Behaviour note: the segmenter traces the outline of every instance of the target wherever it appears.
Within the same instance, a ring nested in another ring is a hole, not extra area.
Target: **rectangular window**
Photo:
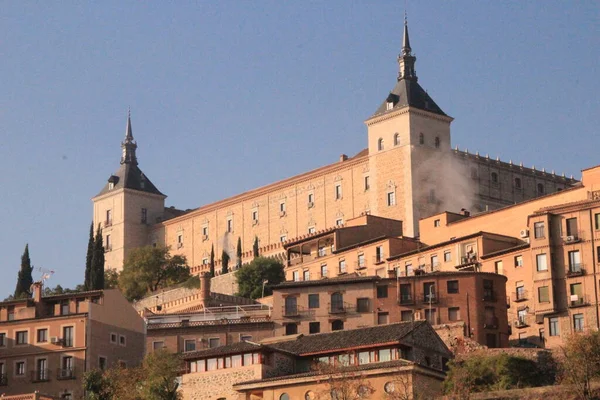
[[[364,352],[359,352],[358,355],[358,364],[361,365],[367,364],[370,363],[370,356],[369,358],[370,352],[366,351]]]
[[[484,279],[483,282],[483,296],[485,301],[494,301],[495,299],[494,292],[494,288],[493,281],[491,280]]]
[[[119,344],[122,346],[126,346],[126,337],[124,335],[120,335],[119,338]]]
[[[106,251],[110,251],[112,250],[111,235],[109,234],[106,235],[105,245],[104,247]]]
[[[549,319],[549,335],[552,336],[558,336],[560,335],[559,328],[559,321],[558,317],[552,317],[550,318]]]
[[[6,345],[6,333],[0,333],[0,347],[5,347]]]
[[[392,206],[396,204],[395,192],[392,191],[387,193],[387,204],[388,206]]]
[[[311,309],[315,308],[319,308],[320,304],[319,299],[319,294],[309,294],[308,297],[308,307]]]
[[[378,325],[382,325],[390,323],[389,322],[389,313],[387,312],[379,312],[377,318],[378,316]]]
[[[309,208],[313,206],[314,206],[314,195],[313,193],[309,193],[308,196],[308,204]]]
[[[577,218],[570,218],[566,220],[567,236],[573,236],[577,237],[578,233],[577,222]]]
[[[69,313],[69,301],[67,300],[63,301],[62,300],[60,307],[61,311],[61,315],[68,315]],[[109,234],[108,236],[107,234],[107,240],[108,238]]]
[[[439,266],[438,257],[437,255],[432,255],[430,259],[431,263],[431,268],[432,272],[436,270]]]
[[[71,326],[69,327],[63,327],[63,336],[62,338],[64,347],[73,347],[73,343],[74,339],[73,334],[73,329],[75,329]]]
[[[377,298],[387,298],[388,296],[388,286],[383,285],[381,286],[377,286],[376,291],[377,289]]]
[[[382,349],[378,351],[378,361],[380,362],[391,361],[391,349]]]
[[[28,342],[28,331],[17,331],[16,334],[16,344],[19,345],[27,344]]]
[[[451,321],[459,321],[460,319],[460,308],[458,307],[452,307],[448,308],[448,320]]]
[[[47,359],[38,359],[36,363],[35,380],[40,381],[45,381],[49,379],[47,367],[48,366]]]
[[[110,336],[110,342],[114,344],[117,344],[117,341],[118,337],[116,333],[111,333]]]
[[[156,341],[154,342],[153,343],[153,350],[158,350],[164,348],[164,342],[162,341]]]
[[[495,262],[495,273],[498,274],[503,274],[503,261],[501,260]]]
[[[252,340],[252,336],[250,335],[240,335],[240,341],[250,341]]]
[[[141,208],[141,222],[142,224],[146,224],[147,222],[147,209],[145,208]]]
[[[328,271],[327,266],[328,265],[324,264],[320,266],[321,273],[321,277],[327,277],[328,275]]]
[[[208,342],[209,344],[209,348],[213,348],[221,346],[220,345],[220,339],[218,338],[209,338]]]
[[[308,233],[310,234],[314,234],[316,232],[316,228],[313,226],[308,228]]]
[[[284,215],[286,212],[286,203],[284,202],[280,202],[279,207],[280,215]]]
[[[300,281],[300,276],[299,271],[293,271],[292,274],[293,281],[297,282]]]
[[[574,314],[573,317],[574,331],[578,332],[582,332],[584,329],[584,317],[582,313],[578,313],[580,314]]]
[[[19,361],[15,363],[15,375],[18,376],[24,376],[26,373],[25,362],[23,361]]]
[[[600,230],[600,213],[598,213],[594,214],[595,229],[598,230]]]
[[[336,223],[335,224],[336,226],[340,226],[343,225],[343,219],[339,218],[340,219],[336,219]]]
[[[252,211],[252,220],[253,222],[257,222],[258,220],[258,212],[259,211],[256,210]]]
[[[401,311],[401,321],[412,321],[413,313],[411,310],[405,310]]]
[[[548,286],[544,286],[542,287],[538,287],[538,298],[540,303],[550,302],[549,293],[549,288]]]
[[[426,302],[432,302],[436,300],[435,287],[435,283],[431,282],[427,282],[423,284],[423,288],[424,300]]]
[[[369,176],[365,176],[364,179],[364,190],[367,191],[370,189],[370,180]]]
[[[522,267],[523,265],[523,259],[522,255],[517,255],[516,257],[515,255],[514,261],[515,267]]]
[[[454,294],[459,293],[459,284],[458,280],[454,280],[450,281],[447,281],[447,293],[450,294]]]
[[[339,272],[340,274],[345,273],[347,272],[346,265],[346,264],[345,260],[340,260],[339,263]]]
[[[535,222],[534,225],[534,236],[536,239],[545,237],[545,226],[544,222]]]
[[[312,334],[320,333],[320,322],[309,322],[309,333]]]
[[[232,219],[228,219],[227,222],[227,232],[229,233],[233,232],[233,221]]]
[[[434,227],[440,227],[441,225],[441,221],[440,219],[436,219],[435,221],[434,219]]]
[[[106,221],[105,225],[107,226],[111,226],[112,224],[112,210],[108,209],[110,210],[106,210]]]
[[[536,257],[536,261],[537,271],[548,271],[547,260],[546,254],[537,254]]]
[[[310,279],[310,271],[308,270],[304,270],[303,273],[303,280],[305,281],[309,281]]]
[[[369,303],[369,299],[367,298],[358,298],[357,301],[357,312],[361,313],[365,313],[370,311]]]
[[[580,252],[578,251],[570,251],[568,252],[569,260],[569,268],[570,272],[581,272],[582,267],[581,262]]]
[[[359,254],[358,256],[358,260],[357,265],[358,263],[358,268],[362,268],[365,267],[365,258],[364,254]]]
[[[517,281],[516,292],[516,301],[519,301],[524,300],[527,298],[525,288],[521,280],[518,283]]]
[[[202,229],[202,233],[203,237],[207,239],[209,234],[209,230],[208,226],[203,226]]]
[[[48,341],[48,329],[38,329],[37,332],[37,342],[39,343],[43,343]]]
[[[341,184],[336,184],[335,187],[335,199],[338,200],[342,199],[342,188]]]
[[[281,235],[280,238],[280,242],[285,242],[287,240],[287,236],[285,235]]]
[[[451,255],[451,251],[445,251],[444,254],[444,262],[450,262],[452,259]]]

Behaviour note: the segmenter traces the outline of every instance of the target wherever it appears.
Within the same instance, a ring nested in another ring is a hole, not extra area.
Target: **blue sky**
[[[118,165],[128,106],[132,111],[133,134],[137,140],[140,167],[161,191],[169,196],[166,204],[189,209],[335,161],[342,152],[352,156],[366,146],[366,130],[363,121],[372,114],[394,85],[401,41],[404,1],[329,1],[325,2],[239,1],[199,2],[4,2],[0,19],[0,203],[5,208],[0,243],[2,276],[0,298],[13,292],[23,247],[29,242],[33,265],[57,271],[48,284],[72,287],[82,282],[92,199]],[[408,3],[409,26],[419,82],[454,121],[452,127],[452,144],[505,160],[580,177],[580,170],[600,163],[598,155],[600,35],[600,7],[596,1],[423,1]]]

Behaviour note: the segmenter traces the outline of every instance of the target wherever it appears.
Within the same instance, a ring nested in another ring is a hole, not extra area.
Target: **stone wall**
[[[237,399],[239,393],[233,389],[233,384],[262,378],[264,368],[266,373],[268,368],[261,364],[236,368],[224,369],[207,372],[201,372],[185,374],[182,378],[181,391],[185,400],[215,400],[220,398],[233,399]]]
[[[190,289],[182,287],[181,288],[177,288],[160,292],[156,292],[134,303],[134,306],[137,311],[141,311],[145,308],[149,308],[154,307],[161,304],[166,303],[184,298],[196,294],[199,290],[194,288]]]
[[[219,293],[231,295],[235,295],[238,290],[238,286],[237,281],[235,277],[235,272],[230,273],[216,276],[211,279],[211,291],[214,293]]]

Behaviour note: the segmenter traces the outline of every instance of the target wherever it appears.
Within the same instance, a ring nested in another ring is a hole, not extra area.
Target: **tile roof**
[[[113,183],[114,185],[113,189],[109,189],[109,183],[107,182],[101,191],[96,196],[100,196],[114,190],[125,188],[164,196],[145,175],[137,165],[129,163],[124,163],[120,165],[120,168],[109,178]]]
[[[183,354],[183,360],[191,360],[201,358],[213,357],[250,352],[256,351],[265,347],[265,346],[252,342],[242,341],[229,345],[216,347],[214,348],[186,353]]]
[[[298,287],[321,286],[350,283],[369,282],[374,282],[380,280],[381,278],[377,276],[359,276],[353,273],[353,274],[344,275],[330,278],[324,278],[319,280],[297,281],[291,281],[283,282],[277,285],[272,286],[273,289],[281,289]]]
[[[419,84],[416,80],[406,79],[400,79],[397,83],[386,99],[372,116],[376,116],[387,112],[387,106],[388,100],[392,100],[394,104],[393,111],[408,106],[423,110],[445,116],[447,116],[428,94]]]

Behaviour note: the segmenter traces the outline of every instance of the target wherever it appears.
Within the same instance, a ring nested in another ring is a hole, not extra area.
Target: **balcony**
[[[355,270],[359,270],[366,269],[367,267],[366,263],[363,259],[363,261],[356,261],[354,262]]]
[[[568,236],[563,236],[562,239],[564,244],[570,244],[577,243],[584,239],[581,231],[577,231],[579,232],[570,232],[566,235]]]
[[[410,294],[400,294],[399,304],[402,305],[411,305],[415,303],[413,296]]]
[[[492,317],[487,317],[483,326],[486,329],[497,329],[499,325],[499,321],[498,317],[494,316]]]
[[[520,316],[517,320],[514,321],[514,326],[517,328],[524,328],[529,326],[528,322],[527,324],[527,320],[524,316]]]
[[[31,371],[31,382],[35,383],[40,382],[45,382],[50,381],[50,377],[49,370],[47,369],[40,369],[42,370],[37,370]]]
[[[106,220],[104,223],[104,227],[111,227],[112,225],[112,220]]]
[[[525,290],[521,290],[512,293],[513,301],[516,302],[520,302],[528,300],[528,292]]]
[[[571,264],[566,270],[566,276],[568,277],[572,277],[581,276],[585,274],[585,269],[583,268],[583,264]]]
[[[4,374],[0,374],[0,386],[7,386],[8,382],[7,375],[5,372]]]
[[[290,318],[299,317],[303,314],[306,313],[306,309],[302,306],[296,305],[284,305],[282,308],[282,315],[285,317]]]
[[[76,377],[75,368],[59,368],[57,371],[57,380],[63,380],[76,379]]]
[[[328,308],[329,310],[329,314],[344,314],[349,312],[355,309],[355,306],[352,305],[348,303],[339,303],[335,302],[337,303],[330,303]]]
[[[423,301],[421,301],[425,304],[436,304],[439,302],[439,298],[437,294],[433,293],[431,294],[429,294],[423,295]]]
[[[570,309],[571,308],[574,308],[586,306],[590,303],[587,300],[586,296],[582,296],[572,295],[568,305]]]
[[[385,262],[386,260],[386,258],[384,254],[381,254],[373,256],[373,264],[381,264]]]

